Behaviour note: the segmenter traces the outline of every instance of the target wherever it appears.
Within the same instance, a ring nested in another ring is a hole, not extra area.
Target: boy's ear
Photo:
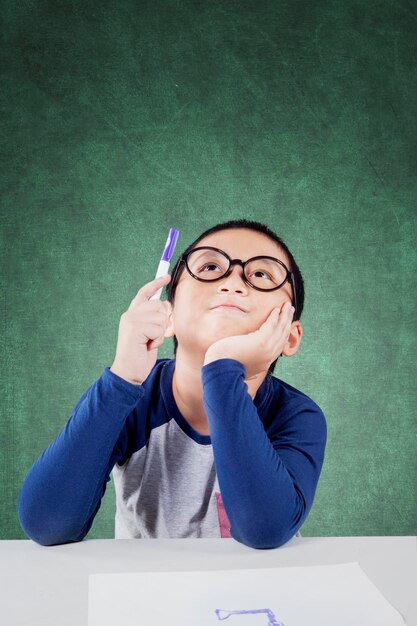
[[[284,348],[281,354],[289,357],[296,353],[298,351],[303,333],[303,329],[301,324],[298,320],[292,324],[292,327],[290,333]]]
[[[175,334],[173,326],[172,315],[172,309],[171,312],[169,315],[169,321],[164,334],[164,337],[169,338],[169,337],[173,337]]]

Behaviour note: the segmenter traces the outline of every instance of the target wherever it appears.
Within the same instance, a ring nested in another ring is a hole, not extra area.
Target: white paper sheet
[[[227,626],[402,626],[406,623],[400,615],[388,602],[364,572],[357,562],[334,565],[209,571],[189,571],[112,574],[94,574],[89,576],[89,626],[167,626],[216,626],[228,619]]]

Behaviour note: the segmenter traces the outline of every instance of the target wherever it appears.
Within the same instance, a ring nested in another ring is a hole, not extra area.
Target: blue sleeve
[[[260,419],[245,382],[245,369],[243,364],[234,359],[219,359],[202,367],[203,399],[208,419],[216,470],[223,501],[231,526],[231,534],[237,541],[255,548],[272,548],[280,546],[291,539],[304,522],[311,508],[323,462],[327,433],[325,417],[318,406],[305,396],[295,397],[293,406],[286,406],[282,413],[268,418],[266,425]]]
[[[29,538],[44,546],[81,541],[88,532],[99,509],[113,466],[125,456],[128,440],[124,429],[126,419],[145,392],[142,386],[132,384],[113,373],[106,367],[99,379],[90,386],[77,403],[66,425],[28,471],[20,491],[18,501],[18,515],[22,528]]]

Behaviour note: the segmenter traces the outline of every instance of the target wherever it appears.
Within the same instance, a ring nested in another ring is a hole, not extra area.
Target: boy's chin
[[[250,331],[244,330],[240,330],[235,326],[232,328],[227,328],[217,329],[212,332],[205,335],[205,348],[206,350],[219,340],[224,339],[228,337],[247,334]]]
[[[228,336],[250,332],[247,327],[254,324],[243,316],[239,316],[239,314],[233,315],[218,315],[211,317],[209,321],[204,323],[204,331],[209,334],[212,335],[216,333],[223,333],[224,336]]]

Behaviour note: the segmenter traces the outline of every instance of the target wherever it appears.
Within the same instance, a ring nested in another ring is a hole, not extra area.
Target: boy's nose
[[[227,287],[230,288],[234,288],[238,287],[241,290],[247,290],[247,286],[244,280],[244,276],[242,268],[238,266],[232,268],[229,274],[219,281],[219,289],[223,289]]]

